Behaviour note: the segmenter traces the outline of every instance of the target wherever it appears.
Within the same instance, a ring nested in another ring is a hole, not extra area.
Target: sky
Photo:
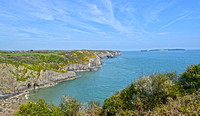
[[[173,48],[196,49],[200,49],[200,0],[0,0],[0,50],[31,50],[29,49],[37,50],[56,50],[60,49],[64,50],[85,49],[104,49],[127,50],[154,49],[161,48]]]

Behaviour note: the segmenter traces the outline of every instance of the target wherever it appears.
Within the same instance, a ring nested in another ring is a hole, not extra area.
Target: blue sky
[[[200,0],[0,0],[0,49],[15,50],[44,49],[107,49],[130,50],[161,48],[175,48],[200,49]]]

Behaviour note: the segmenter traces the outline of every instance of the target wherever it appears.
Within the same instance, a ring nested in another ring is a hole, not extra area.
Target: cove
[[[129,51],[123,51],[121,56],[116,58],[108,59],[103,59],[104,65],[96,71],[82,72],[77,73],[77,79],[69,81],[62,82],[52,87],[35,90],[30,92],[29,99],[34,101],[38,99],[38,97],[44,98],[47,102],[52,103],[58,105],[60,101],[62,95],[72,96],[72,97],[76,98],[84,104],[92,100],[95,101],[99,101],[102,105],[104,100],[108,97],[112,96],[115,92],[121,90],[126,87],[132,82],[145,75],[161,72],[169,72],[174,71],[179,74],[185,71],[189,65],[194,64],[200,64],[200,50],[187,50],[185,51],[165,51],[151,52]]]

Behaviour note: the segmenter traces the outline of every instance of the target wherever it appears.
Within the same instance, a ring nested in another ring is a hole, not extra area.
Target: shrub
[[[99,102],[92,101],[91,100],[88,104],[89,107],[85,110],[85,115],[98,116],[101,114],[102,109]]]
[[[185,91],[186,89],[186,92],[192,93],[200,88],[200,64],[198,65],[193,65],[187,68],[187,71],[180,75],[179,78],[179,84]]]
[[[176,82],[176,77],[177,77],[175,73],[169,73],[163,74],[159,73],[159,74],[148,76],[146,76],[134,82],[127,88],[119,92],[117,92],[111,97],[106,99],[104,104],[103,107],[103,111],[104,115],[115,115],[123,112],[127,110],[132,110],[145,111],[150,110],[154,108],[159,105],[167,102],[167,97],[171,97],[173,98],[179,93]]]
[[[79,101],[71,97],[66,97],[64,96],[61,101],[60,105],[58,107],[52,104],[47,104],[44,99],[41,99],[41,98],[36,102],[30,102],[24,105],[23,103],[20,107],[20,110],[13,115],[18,116],[26,116],[28,115],[33,116],[37,115],[42,116],[75,116],[77,114],[81,107],[82,106]]]
[[[174,100],[170,98],[168,98],[168,103],[164,105],[164,104],[161,106],[154,109],[151,113],[153,115],[169,115],[167,116],[174,115],[183,115],[188,116],[186,115],[190,116],[195,115],[193,116],[197,115],[196,116],[200,114],[200,91],[197,91],[192,94],[181,97],[182,96],[178,96],[176,100]]]
[[[65,55],[65,52],[58,52],[57,55]]]
[[[13,115],[18,116],[26,116],[28,115],[33,116],[37,115],[42,116],[48,116],[46,115],[51,116],[49,115],[56,116],[63,115],[63,112],[56,106],[52,104],[50,105],[46,103],[44,99],[40,99],[36,102],[30,102],[24,105],[23,103],[20,107],[20,110]]]
[[[0,50],[0,53],[4,53],[5,52]]]
[[[65,116],[75,116],[78,112],[80,109],[82,105],[80,103],[77,99],[70,97],[63,96],[60,104],[59,107],[61,109]]]

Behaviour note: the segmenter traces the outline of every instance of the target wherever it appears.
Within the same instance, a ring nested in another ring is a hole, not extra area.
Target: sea
[[[154,51],[150,52],[130,51],[122,51],[122,55],[116,58],[102,59],[104,63],[101,68],[96,71],[82,72],[77,73],[77,78],[74,80],[67,81],[59,83],[54,86],[48,88],[44,88],[32,91],[27,95],[29,100],[37,101],[39,97],[45,99],[48,103],[52,103],[58,105],[60,104],[62,96],[67,96],[75,98],[79,100],[82,104],[86,104],[91,101],[99,102],[103,104],[105,99],[112,96],[116,92],[128,87],[129,84],[142,77],[146,75],[156,74],[157,73],[174,72],[178,75],[186,71],[188,66],[200,64],[200,50],[187,50],[183,51]]]

